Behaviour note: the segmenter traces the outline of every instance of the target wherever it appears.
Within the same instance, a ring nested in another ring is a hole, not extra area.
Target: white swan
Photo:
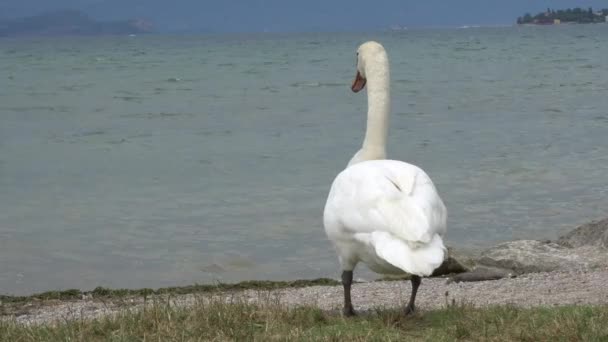
[[[401,161],[385,160],[388,116],[390,110],[389,73],[388,57],[382,45],[373,41],[362,44],[358,49],[357,74],[351,88],[356,93],[367,85],[368,99],[367,129],[362,147],[350,161],[346,169],[337,175],[331,187],[324,211],[324,225],[327,235],[336,249],[342,269],[342,280],[344,288],[344,315],[354,315],[350,293],[354,267],[362,261],[372,270],[381,274],[411,274],[412,291],[410,299],[405,309],[406,314],[413,313],[416,294],[421,281],[421,276],[429,276],[444,260],[445,248],[441,237],[446,231],[447,210],[428,175],[418,167]]]

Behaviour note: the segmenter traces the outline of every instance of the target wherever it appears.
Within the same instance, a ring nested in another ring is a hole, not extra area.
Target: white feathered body
[[[344,270],[352,270],[358,262],[362,262],[375,272],[382,274],[395,274],[408,273],[427,277],[443,262],[446,249],[441,238],[446,231],[447,210],[429,176],[421,168],[404,162],[392,160],[371,160],[357,163],[348,167],[334,179],[324,210],[324,225],[327,235],[337,250],[340,262]]]

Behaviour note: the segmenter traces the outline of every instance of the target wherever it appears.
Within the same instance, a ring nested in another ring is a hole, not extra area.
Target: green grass
[[[442,341],[608,341],[608,306],[572,306],[549,308],[521,309],[507,306],[478,309],[463,305],[452,305],[446,309],[420,313],[405,319],[397,310],[377,310],[353,319],[346,319],[335,313],[328,313],[312,307],[288,308],[271,299],[265,305],[256,305],[239,302],[226,303],[219,300],[204,301],[199,299],[192,308],[179,308],[171,306],[166,301],[156,300],[148,305],[145,310],[123,312],[117,315],[89,321],[82,320],[61,322],[55,325],[25,326],[12,321],[0,321],[0,341],[207,341],[405,341],[409,340]]]

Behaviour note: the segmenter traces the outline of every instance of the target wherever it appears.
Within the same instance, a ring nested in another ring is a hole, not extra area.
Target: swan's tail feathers
[[[408,273],[420,276],[428,276],[443,263],[446,250],[441,237],[436,233],[428,244],[416,244],[416,246],[411,245],[404,241],[395,237],[389,233],[376,231],[371,234],[371,242],[375,249],[376,254],[392,265]]]
[[[400,239],[413,242],[418,242],[422,244],[429,244],[432,240],[434,233],[432,225],[434,224],[426,214],[420,205],[417,204],[413,199],[408,196],[400,196],[402,197],[380,200],[376,205],[376,209],[379,216],[383,222],[384,230],[389,232]]]

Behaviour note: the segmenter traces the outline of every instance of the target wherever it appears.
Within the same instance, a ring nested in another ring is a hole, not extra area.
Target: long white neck
[[[367,124],[365,136],[362,147],[349,162],[349,165],[368,160],[382,159],[386,159],[386,147],[389,121],[390,103],[390,75],[388,63],[387,59],[382,59],[371,65],[366,69],[367,81],[368,110],[367,117]]]

